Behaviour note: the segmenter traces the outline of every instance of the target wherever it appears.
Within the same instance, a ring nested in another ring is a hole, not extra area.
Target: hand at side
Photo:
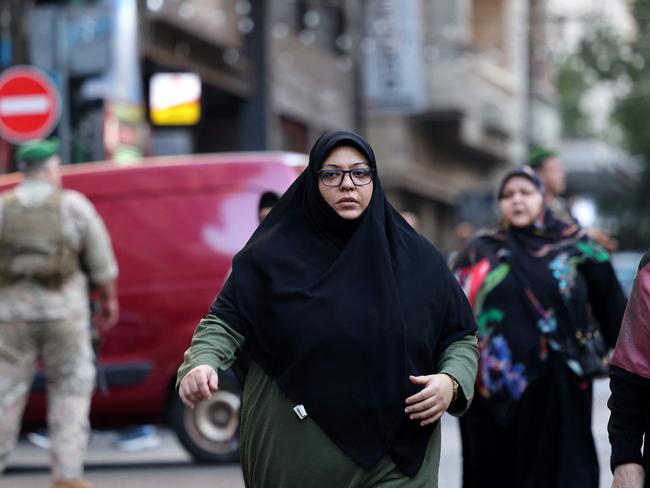
[[[634,463],[627,463],[615,467],[612,488],[643,488],[645,479],[645,471],[641,465]]]
[[[218,375],[213,367],[206,365],[199,365],[189,371],[183,378],[179,386],[179,395],[184,404],[193,409],[200,401],[209,399],[214,391],[218,391]]]
[[[441,417],[448,408],[452,400],[453,394],[453,384],[451,379],[448,375],[442,374],[433,374],[435,375],[415,376],[409,376],[409,380],[414,384],[422,386],[422,390],[418,393],[407,398],[406,401],[407,406],[405,410],[410,419],[418,421],[422,427],[435,422]]]

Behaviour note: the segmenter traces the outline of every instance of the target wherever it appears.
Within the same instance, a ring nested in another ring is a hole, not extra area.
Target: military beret
[[[540,168],[546,159],[557,156],[557,153],[549,149],[544,148],[540,147],[533,147],[529,152],[527,165],[531,167],[536,170]]]
[[[15,157],[21,169],[32,169],[36,168],[58,152],[59,148],[59,143],[57,139],[49,139],[47,140],[34,140],[26,143],[18,147],[15,153]]]

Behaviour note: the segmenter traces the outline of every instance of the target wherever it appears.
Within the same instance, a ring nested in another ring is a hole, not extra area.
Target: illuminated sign
[[[201,96],[201,81],[198,75],[191,73],[156,73],[151,77],[150,86],[149,104],[151,121],[156,125],[194,125],[199,122],[201,114],[200,100]]]

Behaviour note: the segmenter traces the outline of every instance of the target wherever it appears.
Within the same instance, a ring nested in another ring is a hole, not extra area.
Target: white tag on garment
[[[300,420],[302,420],[308,416],[307,412],[306,411],[304,405],[301,404],[296,406],[293,409],[296,414]]]

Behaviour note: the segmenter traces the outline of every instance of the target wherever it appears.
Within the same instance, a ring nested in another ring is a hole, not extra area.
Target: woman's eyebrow
[[[326,162],[324,163],[323,163],[322,167],[329,166],[336,168],[340,168],[340,164],[336,163],[332,163]],[[352,163],[351,162],[352,166],[358,166],[360,165],[369,166],[369,163],[363,161],[359,162]]]

